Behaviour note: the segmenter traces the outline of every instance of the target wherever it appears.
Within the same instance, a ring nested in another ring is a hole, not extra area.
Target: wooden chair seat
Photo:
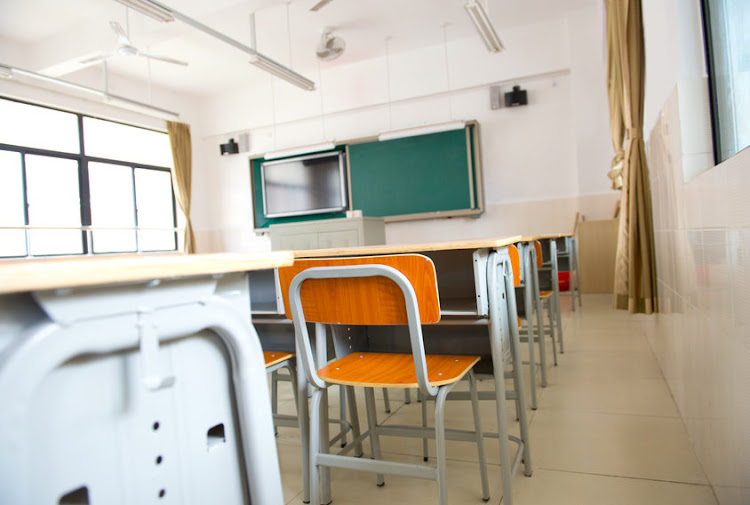
[[[331,363],[319,370],[318,375],[326,382],[340,385],[385,388],[418,388],[413,358],[411,354],[355,352]],[[429,383],[433,386],[441,386],[457,382],[480,360],[480,356],[426,355],[426,361]]]
[[[267,368],[282,362],[290,359],[294,357],[294,353],[284,352],[271,352],[265,351],[263,352],[265,363],[265,367]]]
[[[539,293],[540,299],[544,300],[549,298],[555,293],[552,291],[540,291]]]

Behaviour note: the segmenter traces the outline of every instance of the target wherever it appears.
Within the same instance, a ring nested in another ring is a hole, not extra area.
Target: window
[[[706,38],[706,49],[709,71],[709,81],[714,142],[715,161],[718,164],[750,145],[750,65],[750,32],[747,28],[750,24],[750,3],[746,0],[702,0],[703,15]]]
[[[178,246],[178,225],[184,226],[182,214],[176,211],[170,169],[172,163],[168,137],[165,133],[0,98],[0,257],[16,257],[176,250]]]

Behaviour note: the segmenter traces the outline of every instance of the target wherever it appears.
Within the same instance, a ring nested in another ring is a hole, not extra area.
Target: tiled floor
[[[549,368],[549,387],[539,390],[539,409],[529,413],[533,476],[526,478],[520,470],[514,480],[514,503],[518,505],[654,504],[715,505],[716,499],[694,454],[684,426],[637,318],[610,308],[610,296],[584,295],[582,308],[572,313],[568,297],[563,300],[565,353],[559,357],[559,366]],[[374,474],[334,469],[332,473],[332,491],[334,504],[381,505],[385,503],[437,504],[435,482],[386,476],[386,486],[376,487]],[[449,503],[453,504],[482,503],[474,447],[469,443],[449,442],[447,447]],[[280,428],[277,440],[285,502],[296,505],[302,503],[302,489],[299,436],[295,428]],[[421,441],[401,438],[383,438],[384,458],[415,462],[421,461]],[[391,393],[392,412],[386,421],[402,424],[420,421],[419,403],[404,405],[402,392]],[[501,488],[497,440],[486,440],[492,497],[490,503],[501,502]],[[471,418],[462,402],[448,402],[446,426],[471,428]],[[481,407],[483,431],[495,430],[494,405],[484,401]],[[291,394],[282,390],[280,410],[292,412]],[[337,403],[333,393],[330,407],[335,411]],[[379,400],[379,419],[386,415]],[[517,433],[517,423],[512,419],[511,430]]]

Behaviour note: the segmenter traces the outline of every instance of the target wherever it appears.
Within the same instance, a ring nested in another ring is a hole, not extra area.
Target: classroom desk
[[[283,500],[264,363],[259,340],[251,324],[246,271],[292,264],[291,252],[252,254],[184,255],[166,254],[0,261],[0,503],[150,503],[168,498],[173,503],[236,503],[283,504]]]
[[[517,324],[513,276],[507,247],[520,242],[520,236],[492,239],[401,245],[368,246],[349,248],[294,251],[295,258],[313,258],[414,253],[424,254],[432,259],[436,268],[443,321],[433,328],[449,338],[435,338],[429,334],[430,326],[424,327],[426,352],[446,353],[455,352],[479,354],[486,358],[480,362],[489,363],[489,371],[493,372],[495,386],[496,412],[500,432],[506,432],[505,399],[515,400],[521,424],[521,439],[509,437],[520,446],[513,457],[507,440],[499,440],[503,490],[503,503],[512,504],[512,477],[523,458],[525,475],[531,476],[531,462],[521,367],[521,358]],[[381,335],[370,342],[392,349],[404,340],[395,335]],[[515,391],[506,393],[504,381],[505,364],[513,362]],[[339,346],[351,348],[359,338],[367,338],[364,334],[347,333],[346,337],[337,340]],[[300,398],[306,393],[304,381],[301,381]],[[331,495],[324,484],[324,501]],[[374,334],[375,328],[367,328],[370,335]],[[490,350],[486,350],[488,338]]]

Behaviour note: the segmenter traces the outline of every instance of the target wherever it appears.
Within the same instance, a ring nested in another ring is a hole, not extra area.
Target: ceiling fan
[[[84,59],[79,63],[86,64],[100,62],[118,55],[133,56],[139,56],[151,59],[184,66],[189,63],[169,57],[145,52],[140,50],[134,46],[118,21],[110,21],[110,26],[117,36],[118,44],[116,49],[108,53]]]
[[[316,54],[317,58],[323,61],[330,61],[339,57],[344,51],[346,45],[344,39],[333,35],[333,28],[326,27],[323,31],[320,41],[316,49]]]

